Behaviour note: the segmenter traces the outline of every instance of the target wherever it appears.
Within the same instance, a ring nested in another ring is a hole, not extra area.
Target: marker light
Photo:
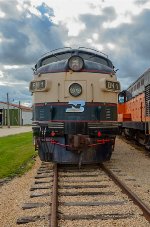
[[[57,134],[53,131],[50,133],[51,137],[53,137]]]
[[[97,134],[98,138],[99,137],[102,135],[100,131],[98,131]]]

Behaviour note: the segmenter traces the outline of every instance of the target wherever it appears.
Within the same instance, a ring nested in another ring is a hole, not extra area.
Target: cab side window
[[[126,102],[126,93],[127,92],[123,91],[119,93],[118,98],[118,103],[121,103],[119,104],[124,103]]]
[[[119,95],[118,102],[120,103],[124,103],[125,101],[125,97],[123,95]]]

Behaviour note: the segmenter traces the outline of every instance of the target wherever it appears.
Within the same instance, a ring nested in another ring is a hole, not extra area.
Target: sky
[[[9,102],[18,104],[20,100],[22,105],[32,106],[32,98],[29,89],[29,83],[33,77],[33,73],[32,69],[36,63],[37,59],[45,53],[51,50],[64,47],[89,47],[101,51],[106,54],[113,63],[117,70],[117,77],[121,84],[121,88],[125,89],[150,67],[150,1],[148,0],[29,0],[0,0],[0,101],[7,101],[7,92],[9,95]]]

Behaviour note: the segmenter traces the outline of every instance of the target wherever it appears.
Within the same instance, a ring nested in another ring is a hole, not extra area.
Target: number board
[[[120,89],[120,84],[118,82],[108,81],[106,79],[106,87],[107,89],[115,91],[115,90],[119,91]]]

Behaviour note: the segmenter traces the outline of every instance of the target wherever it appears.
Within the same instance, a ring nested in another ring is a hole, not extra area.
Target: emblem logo
[[[74,101],[69,101],[69,103],[67,104],[71,105],[71,107],[66,109],[66,112],[84,112],[85,101],[81,100],[76,100]]]

